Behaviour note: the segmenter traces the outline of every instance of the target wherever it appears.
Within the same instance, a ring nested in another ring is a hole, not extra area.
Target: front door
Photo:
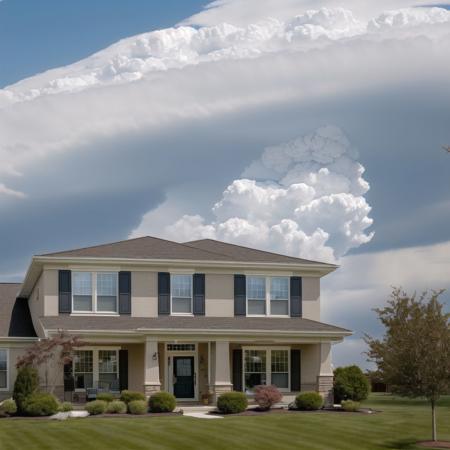
[[[194,356],[173,356],[173,392],[176,398],[189,399],[196,397],[194,387],[195,382],[194,367]]]

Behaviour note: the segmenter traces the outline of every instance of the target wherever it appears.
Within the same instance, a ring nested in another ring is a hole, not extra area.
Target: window
[[[172,311],[173,314],[192,314],[192,275],[186,275],[174,274],[171,279]]]
[[[85,313],[88,312],[111,313],[116,313],[118,308],[118,274],[115,272],[111,273],[107,272],[72,272],[72,284],[73,306],[73,311]]]
[[[98,356],[99,378],[99,382],[105,384],[109,385],[113,382],[118,379],[118,367],[117,354],[116,350],[100,350]]]
[[[117,273],[97,273],[97,311],[106,312],[113,312],[117,311],[117,283],[118,285]]]
[[[74,367],[75,389],[84,389],[93,387],[93,351],[86,350],[82,351],[78,350],[80,351],[75,351],[73,362]]]
[[[266,350],[245,350],[245,390],[248,391],[258,385],[262,385],[266,384],[267,379],[266,374]]]
[[[249,276],[247,279],[247,315],[266,315],[266,277]]]
[[[6,349],[0,349],[0,389],[8,389],[8,350]]]
[[[281,389],[289,389],[289,354],[288,350],[271,350],[271,383]]]
[[[170,351],[187,351],[191,352],[195,351],[195,344],[167,344],[167,350]]]
[[[270,280],[271,285],[270,294],[270,311],[271,315],[289,315],[289,277],[272,277]]]
[[[290,354],[289,349],[285,348],[272,348],[250,348],[244,349],[243,355],[244,359],[244,384],[246,393],[251,393],[254,387],[260,385],[275,385],[282,391],[288,391],[290,388],[290,377],[289,379],[290,364],[289,360]]]
[[[260,315],[285,316],[289,315],[289,277],[275,277],[253,276],[247,276],[247,315]]]
[[[92,311],[92,274],[89,272],[73,272],[72,277],[73,301],[73,311]]]

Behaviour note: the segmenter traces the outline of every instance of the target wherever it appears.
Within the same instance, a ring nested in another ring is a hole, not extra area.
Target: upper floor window
[[[247,315],[261,315],[284,316],[289,315],[289,277],[275,277],[253,276],[247,276]]]
[[[113,273],[105,272],[72,272],[72,286],[73,306],[72,310],[75,312],[88,312],[111,313],[116,313],[118,303],[117,299],[118,287],[118,274],[114,272]]]
[[[172,314],[192,314],[192,275],[178,274],[172,274],[171,279],[171,308]]]
[[[8,387],[8,350],[6,349],[0,349],[0,389],[7,389]]]

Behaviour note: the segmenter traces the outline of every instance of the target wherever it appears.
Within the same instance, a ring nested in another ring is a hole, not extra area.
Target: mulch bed
[[[418,445],[425,448],[447,449],[450,449],[450,441],[421,441],[416,444]]]
[[[292,410],[285,408],[273,408],[269,410],[262,410],[258,408],[254,408],[248,409],[242,413],[230,414],[225,414],[228,416],[254,416],[270,414],[312,414],[335,413],[360,414],[370,414],[379,413],[380,411],[371,410],[367,409],[361,409],[355,412],[348,412],[341,409],[335,408],[337,409],[331,408],[311,411],[301,410]],[[222,413],[218,411],[210,411],[209,414],[221,415],[226,415]]]

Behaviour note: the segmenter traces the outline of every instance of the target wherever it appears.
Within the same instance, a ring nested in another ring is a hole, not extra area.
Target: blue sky
[[[450,62],[447,55],[450,38],[450,12],[442,8],[416,8],[421,2],[413,0],[223,0],[212,8],[202,9],[207,2],[187,1],[78,2],[2,0],[0,8],[0,208],[0,281],[21,280],[32,255],[149,234],[179,240],[209,237],[340,264],[342,269],[323,280],[323,320],[355,330],[355,336],[334,352],[339,363],[358,361],[364,365],[362,334],[381,332],[371,308],[382,305],[394,284],[410,290],[450,288],[450,156],[440,147],[450,144]],[[187,27],[165,30],[182,21]],[[124,37],[128,40],[102,51]]]
[[[151,30],[171,26],[201,9],[208,2],[204,0],[166,0],[162,1],[136,0],[119,1],[99,0],[92,1],[86,0],[71,1],[49,0],[3,0],[0,4],[0,58],[4,63],[0,72],[0,88],[47,69],[62,66],[83,58],[125,37]]]

